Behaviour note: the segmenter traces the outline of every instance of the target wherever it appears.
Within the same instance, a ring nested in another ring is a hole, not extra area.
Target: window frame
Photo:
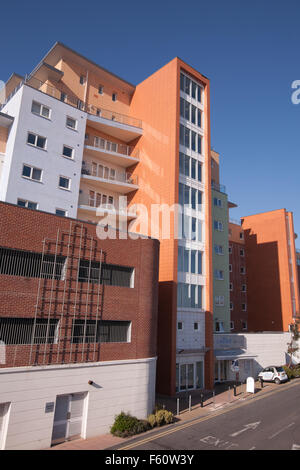
[[[59,175],[58,188],[63,190],[70,191],[71,189],[71,178],[61,175]],[[60,183],[61,178],[62,178],[69,181],[69,183],[68,188],[61,186]]]
[[[37,116],[44,118],[48,120],[51,120],[51,116],[52,110],[50,107],[39,102],[34,100],[32,100],[31,113]],[[34,104],[40,106],[40,112],[38,113],[32,110]],[[42,113],[43,108],[44,108],[48,109],[49,113],[49,115],[48,116],[44,116]]]
[[[47,151],[47,138],[44,136],[42,136],[31,131],[28,131],[27,133],[27,137],[26,144],[30,146],[38,149],[41,150]],[[37,145],[38,139],[41,138],[45,140],[45,146],[43,147]],[[35,143],[28,142],[29,135],[31,135],[35,137]]]
[[[74,148],[68,145],[64,144],[63,143],[62,156],[62,157],[67,158],[69,160],[74,160],[74,156],[75,150]],[[64,148],[72,150],[71,151],[71,156],[65,155],[64,153],[64,149],[66,149]]]
[[[76,131],[77,131],[78,124],[78,120],[68,115],[66,117],[66,127],[71,130]],[[68,119],[74,121],[75,123],[75,127],[73,127],[69,125],[68,124]]]
[[[26,179],[32,181],[41,183],[42,182],[43,170],[39,168],[32,166],[28,164],[23,163],[22,174],[21,176]],[[40,179],[36,179],[32,178],[32,175],[34,170],[36,170],[40,171]],[[30,168],[30,176],[27,176],[23,174],[24,170],[24,167],[26,167]]]

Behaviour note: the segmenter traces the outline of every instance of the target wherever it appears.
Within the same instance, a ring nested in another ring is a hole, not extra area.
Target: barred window
[[[52,279],[52,277],[57,280],[62,280],[64,277],[66,257],[60,256],[49,254],[36,253],[0,247],[0,274],[32,278],[40,278]]]
[[[100,272],[100,262],[96,262],[92,261],[91,263],[87,260],[80,260],[79,275],[78,280],[81,282],[88,282],[100,283],[106,285],[125,287],[134,287],[133,282],[133,278],[134,268],[130,267],[123,266],[103,263],[101,265],[101,275]]]
[[[0,318],[0,341],[2,341],[8,345],[25,345],[33,343],[34,344],[52,344],[57,343],[58,327],[59,319],[37,319],[35,323],[34,318],[7,318]]]
[[[100,321],[96,322],[95,320],[73,320],[72,343],[103,343],[130,342],[130,328],[131,322],[127,321]]]

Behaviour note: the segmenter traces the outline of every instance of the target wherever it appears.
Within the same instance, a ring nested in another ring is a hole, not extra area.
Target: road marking
[[[293,426],[296,423],[292,422],[294,423],[291,423],[269,437],[269,439],[272,439],[278,435],[282,432]]]
[[[286,390],[299,386],[299,383],[294,383],[286,388],[272,390],[261,395],[256,396],[252,397],[244,402],[233,407],[226,408],[225,410],[216,412],[208,415],[204,417],[194,419],[194,420],[184,424],[179,425],[174,428],[170,424],[170,429],[160,433],[156,433],[154,436],[150,436],[142,440],[129,444],[115,450],[128,450],[139,446],[152,441],[179,431],[185,428],[189,427],[207,420],[212,419],[219,416],[235,410],[239,408],[247,405],[253,403],[254,400],[257,401],[273,395],[277,393],[281,393]]]
[[[261,421],[258,422],[246,424],[243,429],[232,434],[230,434],[231,437],[235,437],[250,429],[253,430],[254,430],[258,427],[261,422]]]
[[[300,450],[300,445],[294,444],[293,445],[291,450]]]
[[[213,436],[211,436],[210,435],[200,439],[200,442],[210,445],[214,447],[226,449],[229,449],[233,447],[237,447],[239,446],[235,443],[231,443],[233,442],[223,440]]]

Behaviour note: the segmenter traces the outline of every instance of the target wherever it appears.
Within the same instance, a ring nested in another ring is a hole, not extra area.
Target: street
[[[119,446],[114,449],[153,450],[159,451],[168,450],[300,450],[300,381],[289,384],[281,384],[276,391],[259,399],[252,399],[220,413],[178,426],[165,431],[163,429],[148,438],[139,437],[127,446]]]

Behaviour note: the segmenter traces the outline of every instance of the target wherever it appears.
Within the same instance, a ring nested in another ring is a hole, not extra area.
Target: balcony
[[[143,133],[141,121],[135,118],[102,108],[98,108],[92,105],[87,105],[87,110],[88,116],[87,118],[89,126],[100,131],[113,136],[125,142],[129,142],[134,139],[141,136]]]
[[[131,220],[137,217],[136,211],[133,210],[129,207],[121,207],[115,202],[112,204],[105,204],[100,202],[96,194],[93,198],[86,192],[82,192],[79,196],[78,206],[78,210],[86,214],[91,214],[95,216],[115,215],[119,218],[120,217],[126,218],[127,220]]]
[[[88,154],[94,157],[98,158],[100,157],[102,161],[106,161],[117,165],[125,168],[137,164],[139,161],[139,151],[134,147],[106,140],[100,137],[88,135],[85,141],[85,149]]]
[[[223,185],[219,184],[215,182],[212,182],[211,185],[212,189],[222,193],[226,194],[226,187]]]
[[[138,189],[138,179],[137,175],[131,175],[126,172],[119,172],[113,169],[106,168],[101,165],[90,162],[86,162],[82,165],[81,174],[82,179],[87,180],[95,186],[100,185],[110,191],[125,194]]]
[[[20,81],[17,86],[6,99],[3,104],[0,102],[0,111],[5,105],[23,85],[29,86],[37,90],[80,110],[88,113],[88,118],[87,116],[89,126],[113,136],[125,142],[128,142],[142,135],[143,134],[142,125],[142,121],[133,117],[125,115],[109,110],[102,108],[98,108],[82,101],[74,95],[66,92],[50,85],[45,81],[39,80],[33,76],[29,76]]]

